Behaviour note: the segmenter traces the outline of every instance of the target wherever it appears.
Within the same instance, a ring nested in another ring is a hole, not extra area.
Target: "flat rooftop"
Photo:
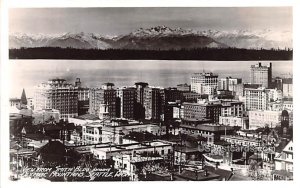
[[[211,123],[212,124],[204,123],[206,124],[191,125],[181,124],[180,127],[191,129],[198,130],[209,131],[216,132],[221,131],[225,131],[225,129],[228,131],[234,130],[234,127]]]
[[[171,144],[163,142],[157,141],[152,141],[154,142],[141,143],[137,143],[127,144],[119,145],[103,146],[91,148],[91,150],[94,150],[106,152],[120,152],[125,151],[138,150],[147,148],[151,148],[167,146],[171,146]]]

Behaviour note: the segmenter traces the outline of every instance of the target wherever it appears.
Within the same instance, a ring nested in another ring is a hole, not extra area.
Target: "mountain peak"
[[[175,35],[184,35],[191,34],[198,35],[197,32],[190,29],[183,29],[179,27],[175,29],[168,27],[164,25],[158,25],[158,26],[147,28],[140,28],[129,34],[131,35],[139,37],[154,37],[158,36]]]

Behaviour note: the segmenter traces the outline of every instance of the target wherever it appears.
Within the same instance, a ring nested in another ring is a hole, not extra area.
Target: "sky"
[[[59,34],[69,32],[79,32],[96,33],[113,36],[122,34],[126,34],[140,28],[148,28],[163,25],[173,28],[181,27],[187,29],[205,30],[208,29],[225,30],[229,31],[234,30],[259,30],[268,29],[280,31],[286,30],[292,31],[293,14],[291,7],[233,7],[218,8],[212,7],[208,8],[202,7],[183,8],[161,7],[152,8],[148,7],[123,8],[112,7],[114,8],[15,8],[9,10],[9,33],[16,33],[39,34]]]

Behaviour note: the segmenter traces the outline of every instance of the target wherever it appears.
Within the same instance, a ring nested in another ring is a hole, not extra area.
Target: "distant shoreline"
[[[289,49],[285,50],[277,49],[250,49],[228,48],[202,48],[192,49],[170,50],[147,50],[125,49],[109,49],[105,50],[97,49],[80,49],[70,48],[48,47],[40,47],[36,48],[31,48],[9,49],[9,59],[58,59],[81,60],[197,60],[220,61],[244,61],[283,60],[293,60],[293,50]]]

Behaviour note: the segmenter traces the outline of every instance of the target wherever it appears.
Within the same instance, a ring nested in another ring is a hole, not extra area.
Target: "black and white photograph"
[[[8,77],[9,87],[5,88],[9,94],[7,110],[10,119],[6,126],[9,130],[8,142],[9,168],[5,178],[12,182],[38,182],[42,183],[61,182],[180,181],[294,181],[293,128],[293,6],[205,7],[100,7],[17,7],[8,9],[8,62]]]

